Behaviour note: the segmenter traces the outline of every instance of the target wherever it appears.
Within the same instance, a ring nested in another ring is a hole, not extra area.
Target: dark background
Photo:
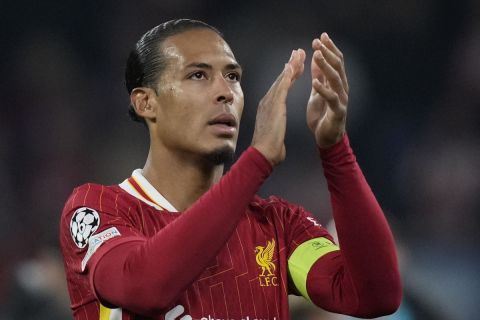
[[[0,5],[0,100],[2,104],[0,122],[0,173],[2,205],[0,209],[0,319],[71,319],[58,244],[58,222],[63,204],[73,187],[88,181],[110,184],[119,183],[138,167],[142,167],[148,150],[148,134],[141,125],[131,122],[127,117],[128,96],[123,84],[124,63],[130,49],[145,31],[166,20],[184,17],[204,20],[222,31],[244,69],[245,108],[237,155],[250,144],[257,104],[282,68],[292,49],[306,48],[309,62],[311,40],[326,30],[345,54],[351,91],[348,124],[349,135],[359,163],[393,226],[399,247],[406,298],[401,310],[390,319],[477,319],[479,279],[478,232],[480,222],[480,6],[478,1],[413,1],[301,1],[280,3],[273,1],[195,1],[191,0],[145,1],[2,1]],[[277,194],[310,210],[326,225],[330,219],[330,205],[320,164],[313,140],[305,125],[305,111],[310,82],[307,65],[305,74],[292,90],[288,102],[287,159],[274,173],[262,190],[262,195]],[[294,300],[292,305],[294,319],[339,319]]]

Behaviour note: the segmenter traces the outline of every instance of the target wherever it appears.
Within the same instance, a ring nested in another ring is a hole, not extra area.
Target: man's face
[[[168,149],[198,155],[207,156],[223,151],[234,152],[238,136],[239,123],[244,105],[243,93],[240,85],[241,69],[227,43],[216,33],[207,29],[196,29],[181,33],[166,39],[162,44],[161,49],[167,58],[167,66],[161,76],[156,89],[158,93],[154,102],[157,108],[154,133],[156,139]]]

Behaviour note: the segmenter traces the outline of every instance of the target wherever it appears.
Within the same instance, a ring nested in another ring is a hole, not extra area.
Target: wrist
[[[248,157],[252,159],[252,160],[255,164],[265,175],[269,175],[272,172],[274,165],[263,153],[254,146],[251,146],[244,152],[248,154]]]
[[[348,134],[344,133],[342,137],[339,141],[334,144],[327,147],[322,147],[318,146],[318,151],[319,149],[320,156],[324,162],[337,161],[337,160],[345,157],[349,157],[353,155],[353,151],[350,145]]]
[[[258,154],[268,162],[271,168],[275,167],[277,165],[282,162],[285,158],[285,148],[283,145],[282,150],[280,153],[276,150],[267,145],[263,144],[264,145],[254,143],[249,147],[255,150]]]
[[[346,132],[344,131],[343,131],[337,135],[334,139],[318,139],[323,141],[317,141],[317,146],[320,150],[324,150],[329,149],[339,144],[344,140],[346,136]]]

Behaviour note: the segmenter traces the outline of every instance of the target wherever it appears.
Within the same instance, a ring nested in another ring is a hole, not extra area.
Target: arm
[[[303,275],[308,298],[318,305],[328,310],[363,317],[372,317],[390,313],[397,309],[401,298],[401,286],[393,237],[384,216],[357,163],[345,133],[348,96],[348,86],[342,54],[325,33],[320,38],[313,41],[314,55],[312,59],[312,92],[307,109],[307,123],[314,134],[321,155],[331,197],[334,218],[337,228],[341,250],[327,243],[325,247],[330,248],[310,261]],[[298,246],[306,256],[316,253],[307,247]]]
[[[401,298],[401,285],[393,236],[382,211],[362,173],[356,161],[346,135],[340,142],[328,149],[321,150],[324,170],[331,196],[333,215],[336,225],[341,249],[316,261],[312,266],[310,273],[307,278],[307,287],[313,301],[323,303],[330,310],[363,317],[376,317],[394,312],[399,306]]]
[[[90,279],[97,294],[101,299],[109,304],[122,307],[139,314],[152,315],[160,312],[171,304],[199,275],[227,241],[258,188],[271,171],[271,166],[259,152],[253,148],[249,148],[223,178],[179,217],[152,237],[143,241],[128,242],[117,246],[109,250],[108,246],[100,247],[97,254],[92,257]]]
[[[122,244],[113,248],[106,246],[100,247],[96,255],[92,257],[90,278],[91,284],[100,299],[110,305],[123,307],[136,313],[144,315],[153,315],[161,312],[177,299],[179,295],[198,277],[227,241],[257,190],[272,169],[271,165],[279,163],[284,158],[283,139],[285,132],[285,113],[287,93],[296,78],[303,70],[304,52],[293,52],[291,58],[260,104],[257,114],[257,121],[252,146],[240,158],[228,173],[214,186],[178,218],[150,239]],[[188,246],[185,246],[185,237],[188,237]]]

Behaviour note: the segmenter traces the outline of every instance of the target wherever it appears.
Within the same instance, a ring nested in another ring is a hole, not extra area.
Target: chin
[[[208,153],[207,153],[205,157],[207,161],[215,165],[220,165],[233,160],[234,156],[235,149],[231,146],[223,146],[215,149]]]

